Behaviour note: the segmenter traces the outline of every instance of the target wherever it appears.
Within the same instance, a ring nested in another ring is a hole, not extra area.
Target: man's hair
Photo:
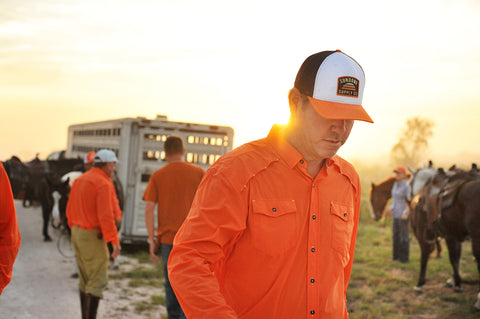
[[[106,162],[103,162],[99,163],[90,163],[93,164],[94,167],[102,168],[102,167],[106,166],[107,163]]]
[[[180,136],[176,135],[171,135],[169,136],[168,136],[164,144],[164,150],[166,154],[171,155],[180,154],[184,154],[185,150],[184,144],[182,139]]]

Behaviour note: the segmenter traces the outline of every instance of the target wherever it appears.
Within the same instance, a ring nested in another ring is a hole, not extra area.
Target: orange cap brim
[[[358,120],[367,122],[374,123],[374,122],[363,108],[361,105],[353,104],[347,104],[327,101],[319,100],[313,98],[308,96],[310,102],[318,114],[325,118],[329,119],[348,120]]]

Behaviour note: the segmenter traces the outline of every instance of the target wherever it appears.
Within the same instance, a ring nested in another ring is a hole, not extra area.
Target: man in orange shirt
[[[287,126],[274,125],[267,137],[241,146],[220,158],[207,172],[199,188],[187,218],[177,234],[169,262],[169,273],[172,286],[188,319],[268,318],[283,319],[315,318],[330,319],[347,318],[346,293],[351,273],[360,209],[361,194],[359,177],[352,165],[335,154],[346,141],[356,120],[373,122],[361,105],[365,80],[363,70],[355,60],[340,51],[323,51],[308,57],[301,66],[294,84],[288,95],[291,115]]]
[[[159,260],[155,253],[157,247],[160,247],[164,270],[167,314],[169,319],[180,318],[186,318],[170,285],[167,269],[167,262],[172,248],[173,240],[178,230],[185,219],[191,206],[196,190],[204,175],[204,171],[201,167],[188,163],[184,161],[185,149],[182,139],[178,136],[172,135],[165,140],[164,148],[167,164],[154,172],[150,178],[143,197],[145,201],[145,220],[149,239],[151,259],[155,262]],[[158,205],[157,212],[157,238],[155,238],[154,225],[154,211],[155,205]]]
[[[0,296],[3,290],[9,283],[11,279],[13,266],[15,260],[18,253],[19,247],[21,242],[21,238],[16,215],[13,195],[9,179],[2,163],[0,163]]]
[[[106,242],[111,242],[113,246],[112,258],[119,255],[121,249],[115,224],[114,205],[114,187],[110,178],[115,169],[117,160],[114,151],[104,149],[97,152],[94,161],[94,167],[76,179],[72,187],[67,205],[67,219],[72,232],[72,242],[75,250],[77,262],[79,269],[79,284],[82,318],[96,318],[99,299],[103,298],[103,290],[107,287],[109,254]]]

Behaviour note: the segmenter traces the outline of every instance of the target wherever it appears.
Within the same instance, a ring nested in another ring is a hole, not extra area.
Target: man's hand
[[[111,255],[112,258],[114,259],[120,254],[121,248],[120,244],[115,244],[117,245],[112,245],[113,249],[113,251]]]
[[[151,258],[154,263],[158,262],[160,259],[156,254],[156,245],[155,241],[151,241],[149,245],[149,247]]]

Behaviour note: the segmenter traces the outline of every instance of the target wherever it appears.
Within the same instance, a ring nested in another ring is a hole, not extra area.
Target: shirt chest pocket
[[[253,244],[256,248],[270,255],[277,255],[285,252],[291,248],[295,243],[295,236],[297,227],[296,222],[296,205],[294,200],[270,200],[252,200],[252,220],[250,226]]]
[[[353,207],[349,205],[336,202],[331,202],[330,213],[332,229],[332,238],[331,247],[339,253],[340,253],[342,258],[344,262],[348,261],[349,257],[349,253],[354,223],[354,211]]]

